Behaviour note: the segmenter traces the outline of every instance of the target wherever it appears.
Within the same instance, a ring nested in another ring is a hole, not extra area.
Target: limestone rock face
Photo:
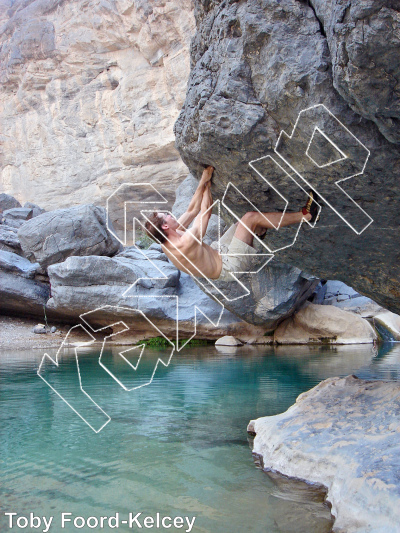
[[[392,142],[400,143],[399,121],[400,117],[400,92],[397,85],[400,74],[399,56],[400,52],[400,4],[396,1],[379,0],[371,1],[358,1],[347,4],[339,0],[310,0],[325,30],[332,61],[333,78],[334,86],[355,112],[376,123],[383,135]]]
[[[332,504],[332,514],[336,517],[333,530],[345,533],[359,533],[385,531],[396,531],[400,522],[400,509],[398,504],[399,482],[397,473],[400,467],[399,448],[400,426],[398,416],[400,405],[400,385],[394,382],[366,381],[349,376],[345,378],[329,378],[297,398],[296,403],[284,413],[251,421],[248,430],[256,434],[253,452],[262,456],[264,467],[277,471],[285,475],[324,485],[328,488],[327,498]]]
[[[82,203],[103,203],[120,183],[150,181],[172,201],[175,186],[188,173],[174,146],[173,124],[183,103],[189,71],[189,43],[194,31],[192,0],[148,0],[133,2],[121,0],[83,4],[75,0],[15,0],[4,0],[0,6],[0,61],[2,65],[0,76],[0,125],[2,148],[0,159],[0,190],[14,194],[21,201],[30,200],[50,210]]]
[[[282,322],[274,332],[274,341],[279,344],[297,344],[316,343],[339,344],[356,344],[371,343],[376,340],[377,336],[374,330],[367,320],[353,313],[332,306],[328,306],[312,304],[307,302],[300,310],[291,317]]]
[[[120,251],[121,246],[119,242],[107,229],[106,213],[104,208],[96,207],[92,205],[85,205],[64,209],[57,210],[40,215],[28,221],[19,228],[18,234],[23,251],[29,259],[34,258],[43,268],[52,264],[64,261],[68,256],[97,255],[113,255]]]
[[[191,50],[192,67],[185,104],[175,126],[178,150],[193,175],[199,176],[201,163],[215,166],[212,191],[214,198],[222,198],[230,182],[225,201],[228,208],[223,215],[226,221],[256,208],[263,212],[283,210],[286,206],[281,194],[289,200],[288,211],[297,211],[306,203],[305,191],[309,188],[294,169],[324,197],[321,219],[313,229],[304,224],[294,241],[293,228],[284,228],[268,235],[266,241],[280,237],[276,258],[324,279],[340,280],[394,313],[400,313],[400,263],[398,253],[400,239],[399,184],[400,147],[397,140],[398,92],[391,90],[399,68],[398,39],[398,2],[388,2],[378,12],[374,7],[384,2],[353,1],[349,7],[344,2],[252,0],[240,2],[196,2],[197,31]],[[340,55],[344,46],[349,47],[349,61]],[[346,178],[341,184],[346,196],[334,183]],[[345,34],[333,37],[335,27]]]
[[[180,272],[168,261],[166,256],[156,248],[145,250],[130,248],[112,258],[102,256],[70,257],[62,263],[51,265],[48,269],[52,290],[52,297],[48,303],[48,309],[71,319],[78,320],[80,314],[92,311],[100,307],[109,306],[91,314],[93,323],[105,326],[123,320],[131,329],[130,335],[137,338],[153,337],[160,335],[137,310],[141,311],[165,334],[172,338],[176,337],[176,320],[179,319],[179,334],[181,339],[190,338],[196,330],[197,337],[215,339],[226,334],[236,336],[244,340],[265,333],[265,328],[257,327],[242,321],[218,305],[197,286],[189,275]],[[197,306],[213,323],[209,322],[196,308]],[[194,325],[197,314],[197,327]]]

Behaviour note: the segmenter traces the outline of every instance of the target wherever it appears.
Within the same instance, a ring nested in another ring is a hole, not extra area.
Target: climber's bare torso
[[[183,232],[177,230],[179,237],[175,237],[168,242],[165,242],[162,246],[163,251],[174,265],[180,270],[197,277],[205,277],[211,279],[217,279],[220,274],[222,266],[222,260],[220,254],[208,245],[204,243],[199,243],[193,235],[190,230]]]
[[[168,213],[155,213],[158,222],[161,226],[165,240],[162,244],[162,250],[176,267],[180,270],[196,277],[205,277],[211,279],[219,279],[223,266],[222,256],[210,246],[202,242],[211,216],[212,205],[211,186],[211,178],[214,171],[213,167],[207,167],[204,171],[196,191],[190,203],[187,211],[177,220]],[[248,212],[238,221],[233,237],[252,248],[254,235],[262,236],[268,228],[284,227],[293,224],[297,224],[303,220],[311,220],[311,214],[300,211],[296,213],[272,213]],[[192,222],[194,223],[190,229],[186,229]]]

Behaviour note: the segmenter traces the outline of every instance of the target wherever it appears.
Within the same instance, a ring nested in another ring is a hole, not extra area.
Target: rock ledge
[[[398,416],[400,405],[400,384],[392,382],[367,381],[348,376],[344,378],[330,378],[298,397],[295,404],[282,414],[258,419],[250,422],[248,430],[256,434],[253,451],[262,457],[265,468],[277,471],[285,475],[324,485],[328,488],[328,499],[332,504],[332,513],[336,518],[334,530],[342,533],[392,532],[397,531],[400,520],[399,492],[400,484],[398,473],[400,465],[400,422]]]

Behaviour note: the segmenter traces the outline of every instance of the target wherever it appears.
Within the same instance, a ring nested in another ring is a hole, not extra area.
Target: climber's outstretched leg
[[[305,206],[301,211],[293,213],[285,213],[283,216],[281,212],[262,213],[255,211],[248,212],[242,217],[237,226],[234,236],[252,247],[253,242],[253,236],[252,232],[260,236],[264,235],[268,228],[272,228],[283,227],[295,224],[299,224],[303,219],[313,222],[316,220],[320,206],[316,203],[317,195],[310,190],[308,200]]]
[[[277,228],[280,221],[280,227],[283,227],[300,223],[302,219],[311,220],[311,214],[309,213],[305,215],[301,211],[294,213],[285,213],[282,218],[282,213],[278,212],[266,213],[261,213],[252,211],[245,214],[238,223],[234,236],[240,240],[251,246],[253,245],[253,236],[252,232],[260,236],[263,236],[268,228]]]

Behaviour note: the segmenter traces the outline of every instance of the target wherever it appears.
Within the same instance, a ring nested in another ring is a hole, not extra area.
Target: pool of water
[[[76,410],[100,426],[106,413],[111,419],[100,432],[96,433],[36,374],[43,352],[30,350],[0,352],[0,531],[10,531],[4,512],[14,512],[24,515],[54,516],[51,532],[78,531],[72,525],[61,530],[61,513],[70,512],[74,516],[111,516],[118,512],[123,520],[132,512],[155,517],[157,512],[161,515],[196,517],[193,532],[268,532],[323,533],[331,530],[332,520],[320,492],[301,483],[294,483],[278,476],[269,477],[255,464],[246,427],[250,419],[280,413],[293,404],[297,396],[328,377],[352,374],[368,379],[400,380],[400,345],[383,345],[378,352],[372,346],[314,347],[249,347],[216,349],[213,345],[184,349],[174,356],[168,368],[160,364],[151,385],[126,392],[120,384],[130,389],[144,383],[143,375],[135,381],[133,369],[118,355],[122,348],[114,348],[104,354],[103,363],[119,379],[120,385],[98,363],[99,352],[91,348],[79,348],[77,352],[82,386],[103,411],[99,410],[81,391],[74,349],[63,350],[58,367],[51,364],[45,369],[47,381],[66,398]],[[141,367],[148,373],[157,358],[169,359],[169,350],[147,350]],[[117,531],[105,525],[104,529],[83,527],[80,531]],[[132,364],[136,364],[138,355],[134,352],[125,354]],[[121,524],[118,531],[140,531]],[[187,530],[170,527],[169,532]],[[27,527],[24,531],[43,531]]]

